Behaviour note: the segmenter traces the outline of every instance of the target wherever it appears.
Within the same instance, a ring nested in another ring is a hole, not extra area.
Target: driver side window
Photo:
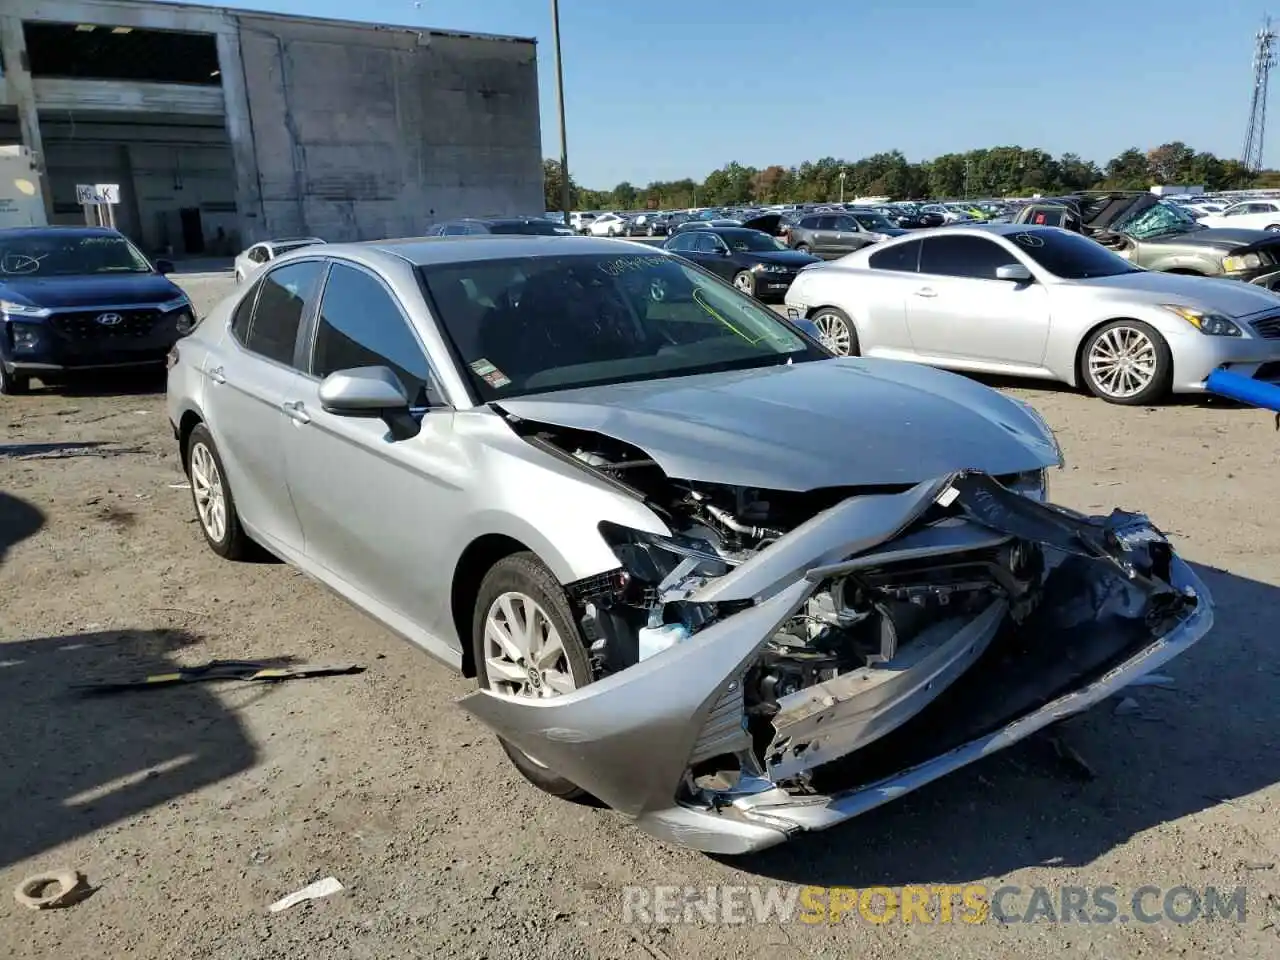
[[[321,379],[338,370],[376,366],[388,367],[399,379],[413,408],[428,406],[427,393],[430,375],[426,354],[398,302],[384,285],[369,272],[340,263],[333,263],[322,295],[311,361],[311,373]]]

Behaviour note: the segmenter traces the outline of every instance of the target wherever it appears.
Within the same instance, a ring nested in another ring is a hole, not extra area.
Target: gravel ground
[[[284,565],[222,563],[201,542],[156,383],[117,382],[3,400],[0,454],[0,771],[0,887],[60,865],[83,870],[95,892],[68,910],[35,912],[0,903],[0,952],[12,957],[356,958],[449,957],[666,958],[756,955],[762,948],[810,957],[1280,956],[1280,814],[1275,610],[1280,596],[1280,523],[1271,512],[1280,448],[1269,414],[1215,403],[1186,402],[1155,409],[1110,407],[1063,389],[1009,389],[1034,403],[1057,431],[1069,464],[1052,478],[1054,499],[1078,509],[1142,508],[1170,533],[1216,595],[1219,622],[1213,634],[1172,666],[1173,687],[1140,687],[1121,711],[1110,702],[1064,728],[1065,743],[1096,772],[1090,780],[1039,742],[1026,743],[840,828],[748,859],[715,859],[655,843],[612,812],[548,799],[519,779],[489,734],[450,704],[470,686]],[[722,924],[625,922],[621,888],[630,885],[885,886],[962,884],[1117,887],[1122,900],[1142,885],[1247,888],[1246,921],[1136,924],[961,923]],[[222,657],[362,662],[367,673],[274,686],[189,686],[97,700],[71,700],[68,685],[101,676]],[[347,885],[338,895],[271,916],[267,904],[327,874]],[[181,278],[202,306],[228,289],[224,278]]]

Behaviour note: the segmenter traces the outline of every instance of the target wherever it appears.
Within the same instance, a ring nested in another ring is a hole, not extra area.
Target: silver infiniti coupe
[[[305,571],[399,634],[478,681],[461,706],[490,726],[526,779],[558,797],[593,795],[662,839],[717,853],[744,853],[837,824],[1086,708],[1183,651],[1212,626],[1212,603],[1201,582],[1142,514],[1082,515],[1046,504],[1046,472],[1061,461],[1053,435],[1030,407],[957,375],[906,362],[833,357],[815,338],[689,262],[628,242],[563,236],[388,241],[311,247],[277,259],[179,342],[171,357],[167,404],[204,536],[212,550],[231,560],[264,548]]]

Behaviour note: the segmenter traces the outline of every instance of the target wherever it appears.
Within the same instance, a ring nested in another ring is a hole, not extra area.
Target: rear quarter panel
[[[864,254],[860,251],[839,260],[804,270],[798,275],[787,294],[786,304],[802,307],[806,316],[823,306],[835,306],[847,314],[855,326],[862,354],[866,356],[898,356],[911,346],[906,322],[905,291],[909,276],[870,269],[864,265]]]

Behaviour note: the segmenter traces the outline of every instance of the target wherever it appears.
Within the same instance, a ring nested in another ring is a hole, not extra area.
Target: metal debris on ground
[[[343,890],[343,885],[334,877],[330,876],[309,885],[284,897],[272,904],[268,908],[271,913],[278,913],[302,902],[329,896]]]
[[[84,877],[77,870],[61,869],[42,874],[33,875],[21,881],[15,889],[14,894],[15,900],[20,904],[34,910],[49,909],[69,906],[77,902],[91,891]]]
[[[91,696],[189,683],[228,680],[274,683],[294,679],[357,674],[364,671],[365,667],[353,663],[314,665],[302,664],[280,665],[262,661],[215,660],[199,666],[177,668],[169,672],[116,681],[100,681],[72,686],[84,696]]]

